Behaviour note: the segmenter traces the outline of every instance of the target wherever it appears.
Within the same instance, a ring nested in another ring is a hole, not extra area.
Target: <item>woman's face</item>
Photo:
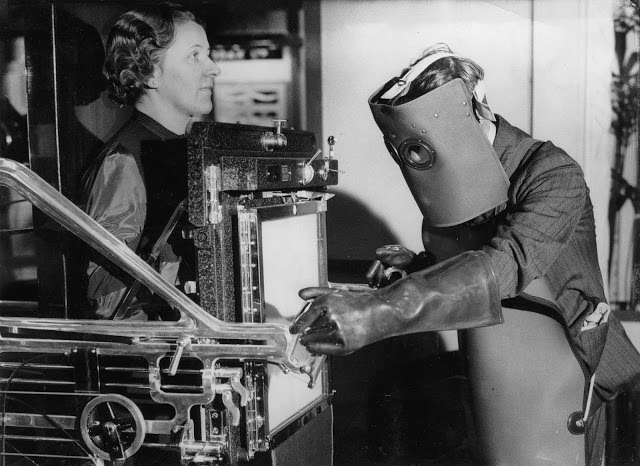
[[[213,78],[219,74],[220,69],[210,58],[210,47],[204,29],[197,23],[190,21],[176,24],[174,40],[162,55],[154,73],[155,89],[159,98],[170,108],[187,118],[194,116],[208,114],[212,109],[212,98]]]

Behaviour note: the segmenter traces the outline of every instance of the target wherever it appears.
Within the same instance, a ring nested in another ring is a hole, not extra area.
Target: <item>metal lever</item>
[[[329,151],[328,158],[333,159],[334,157],[334,147],[336,139],[334,139],[336,138],[332,135],[328,137],[327,141],[329,145]]]
[[[283,128],[287,121],[286,119],[277,119],[273,120],[275,127],[276,134],[279,135],[281,134],[282,127]]]
[[[235,376],[230,379],[230,383],[232,387],[240,396],[240,405],[245,407],[250,396],[248,391],[242,384],[239,376]]]
[[[214,376],[222,378],[229,378],[229,382],[231,387],[239,394],[240,398],[240,405],[245,407],[250,398],[250,394],[248,390],[243,386],[241,382],[242,372],[241,368],[223,368],[216,368],[214,371]]]
[[[238,426],[240,421],[240,411],[233,401],[233,391],[232,387],[228,384],[222,384],[215,387],[216,393],[220,393],[222,397],[222,401],[225,407],[229,413],[231,417],[231,424],[234,426]]]
[[[317,149],[313,156],[306,163],[300,162],[297,164],[296,175],[300,184],[305,185],[311,182],[315,175],[315,171],[311,163],[322,153],[321,149]]]
[[[171,360],[169,368],[169,373],[172,377],[176,374],[184,348],[191,344],[191,337],[184,335],[179,337],[177,341],[177,347],[175,352]]]
[[[306,364],[300,367],[300,372],[309,376],[308,388],[314,388],[315,384],[320,373],[322,367],[327,359],[327,355],[319,355],[314,357],[310,364]],[[300,340],[299,336],[295,341],[291,352],[292,356],[295,352]],[[298,315],[302,314],[307,308],[311,305],[312,301],[307,301]],[[291,359],[295,362],[297,360]],[[286,373],[288,371],[283,371]]]
[[[327,355],[321,355],[316,357],[312,363],[310,367],[305,365],[304,370],[308,375],[310,379],[308,384],[308,388],[312,389],[315,385],[318,377],[323,366],[327,358]]]
[[[323,167],[318,170],[318,173],[322,179],[326,181],[328,178],[330,172],[342,173],[343,175],[346,171],[340,170],[331,169],[329,163],[329,159],[325,159],[325,162]]]
[[[311,158],[306,164],[306,165],[310,165],[322,152],[322,150],[321,149],[317,149],[317,150]]]

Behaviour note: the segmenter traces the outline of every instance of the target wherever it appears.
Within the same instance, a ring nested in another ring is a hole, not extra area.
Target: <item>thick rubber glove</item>
[[[435,257],[426,251],[417,254],[405,247],[400,245],[386,245],[376,249],[376,255],[377,259],[370,266],[366,274],[367,283],[372,287],[377,288],[384,287],[406,275],[425,268],[435,264]]]
[[[384,288],[361,292],[342,291],[323,288],[305,288],[298,293],[304,300],[314,300],[297,317],[290,328],[291,333],[302,333],[300,341],[310,352],[334,355],[349,354],[367,345],[392,336],[430,331],[473,328],[503,323],[499,287],[487,255],[480,251],[469,251],[426,269],[412,274]]]

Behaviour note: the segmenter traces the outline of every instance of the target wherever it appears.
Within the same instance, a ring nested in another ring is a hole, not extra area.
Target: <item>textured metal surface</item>
[[[204,176],[205,166],[203,162],[203,157],[206,150],[207,150],[206,141],[202,132],[189,137],[187,143],[188,159],[187,157],[188,171],[188,178],[187,182],[188,192],[188,201],[189,221],[194,225],[198,227],[203,226],[207,223],[206,206],[207,204],[206,191],[204,184]]]
[[[207,222],[207,205],[209,201],[206,183],[206,173],[211,164],[221,168],[221,180],[220,191],[242,191],[246,192],[319,188],[338,183],[338,160],[317,158],[310,164],[314,170],[313,179],[308,183],[301,183],[298,171],[315,156],[317,150],[314,133],[295,130],[283,130],[288,142],[287,146],[270,151],[263,150],[260,141],[260,136],[271,128],[242,125],[233,125],[221,123],[197,123],[192,126],[187,142],[188,164],[189,219],[195,226],[204,226]],[[277,179],[273,177],[274,169],[285,165],[292,175],[289,180]],[[326,176],[322,173],[326,167]]]
[[[260,152],[268,156],[272,153],[275,157],[278,153],[291,152],[314,153],[317,148],[314,133],[306,131],[286,129],[282,129],[282,133],[287,137],[287,147],[279,147],[270,152],[264,151],[261,141],[261,136],[265,133],[273,133],[274,127],[268,127],[221,123],[194,123],[190,132],[190,137],[196,139],[202,138],[204,145],[211,150],[231,150]]]
[[[222,191],[247,191],[315,188],[325,186],[337,184],[338,173],[337,160],[328,161],[330,171],[324,180],[318,172],[324,168],[325,161],[321,160],[315,160],[309,164],[313,169],[314,175],[310,181],[302,183],[300,172],[306,164],[309,158],[298,160],[287,158],[234,157],[220,156],[222,168]],[[274,179],[273,173],[284,170],[291,173],[289,180]]]
[[[318,215],[318,242],[325,244],[325,218],[326,202],[302,202],[297,205],[296,191],[303,189],[323,189],[327,185],[337,183],[337,161],[318,159],[311,162],[313,177],[302,182],[304,167],[316,154],[315,139],[311,133],[284,131],[288,145],[269,151],[262,150],[262,137],[270,128],[249,127],[238,125],[202,124],[192,127],[188,142],[189,162],[189,219],[197,228],[195,242],[198,252],[198,268],[200,303],[205,310],[220,319],[230,321],[260,322],[262,318],[260,311],[264,305],[261,299],[260,258],[256,256],[257,238],[257,217],[275,213],[279,216],[313,213]],[[246,410],[245,453],[250,459],[256,452],[268,450],[269,446],[266,428],[269,422],[265,403],[269,390],[265,384],[267,368],[263,363],[246,362],[245,382],[252,395]],[[326,282],[326,250],[321,246],[318,259],[320,282]],[[280,436],[285,439],[295,433],[303,425],[298,418]],[[230,456],[243,453],[236,449],[238,439],[230,429]],[[325,369],[322,379],[322,394],[328,393],[328,373]],[[240,216],[254,211],[255,222],[251,226]],[[283,194],[265,197],[263,191],[275,191]],[[220,215],[211,214],[215,206],[220,206]]]
[[[238,321],[235,308],[234,268],[233,229],[233,215],[235,215],[236,201],[223,193],[221,205],[223,214],[220,222],[213,228],[203,228],[202,232],[206,231],[208,237],[206,243],[197,244],[198,268],[198,279],[200,298],[200,305],[209,313],[222,321],[233,322]]]

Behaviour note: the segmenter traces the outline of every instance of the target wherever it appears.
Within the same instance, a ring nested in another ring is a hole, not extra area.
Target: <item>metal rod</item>
[[[28,200],[36,207],[70,231],[160,296],[183,313],[180,321],[171,324],[186,331],[195,329],[195,323],[192,319],[199,320],[212,330],[221,338],[251,338],[270,337],[280,341],[289,340],[287,327],[280,324],[239,324],[222,322],[206,312],[162,277],[131,250],[124,242],[120,241],[74,204],[36,174],[21,164],[12,160],[0,158],[0,184],[13,189]],[[70,321],[84,329],[94,327],[89,320],[81,321]],[[12,326],[21,320],[2,317],[0,323]],[[18,326],[25,328],[39,328],[40,325],[33,327],[34,321],[27,320]],[[50,324],[60,328],[58,320],[51,319]],[[108,328],[107,321],[99,324]],[[137,323],[127,322],[128,327]],[[115,322],[116,326],[123,324]]]
[[[18,378],[14,378],[8,379],[10,378],[0,378],[0,383],[6,383],[10,381],[13,384],[20,384],[18,383],[27,384],[40,384],[45,385],[43,384],[56,385],[75,385],[75,382],[69,381],[56,380],[38,379]]]
[[[74,430],[76,427],[76,416],[47,414],[48,420],[40,414],[24,413],[16,413],[10,412],[5,414],[4,418],[6,427],[29,427],[36,428],[57,429],[60,427],[69,430]],[[52,425],[49,420],[55,421],[58,425],[56,426]],[[0,425],[2,425],[2,417],[0,417]]]
[[[57,455],[37,453],[25,453],[21,452],[17,453],[8,452],[4,452],[3,455],[8,456],[32,457],[40,457],[66,459],[93,459],[89,456],[85,456],[65,455]]]
[[[31,363],[26,364],[18,362],[0,362],[0,368],[21,368],[44,369],[42,370],[54,369],[58,370],[65,369],[73,369],[74,366],[49,364]]]

